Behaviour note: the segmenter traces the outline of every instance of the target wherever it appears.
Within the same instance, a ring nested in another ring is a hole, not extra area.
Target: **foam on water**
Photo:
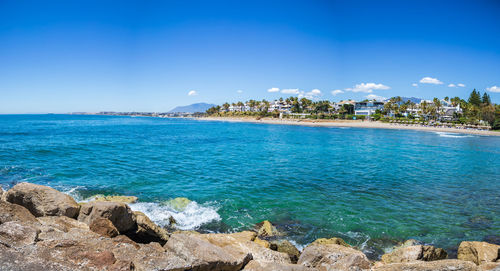
[[[192,200],[183,210],[176,210],[170,206],[158,203],[148,202],[144,202],[134,203],[129,205],[133,211],[140,211],[147,215],[152,221],[161,226],[165,226],[169,225],[170,217],[174,218],[176,222],[175,227],[182,230],[190,230],[195,229],[204,224],[214,221],[220,221],[221,217],[217,212],[217,207],[206,204],[199,204]]]
[[[475,137],[474,135],[464,134],[457,133],[441,132],[433,132],[435,133],[441,137],[454,138],[464,138]]]

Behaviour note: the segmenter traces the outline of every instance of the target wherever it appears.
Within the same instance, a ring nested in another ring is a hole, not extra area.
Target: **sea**
[[[98,195],[134,195],[139,201],[130,205],[132,209],[144,212],[155,222],[162,226],[169,225],[171,216],[176,220],[175,227],[182,230],[197,230],[201,232],[231,232],[252,229],[256,223],[269,219],[291,241],[301,248],[317,238],[340,237],[375,259],[398,243],[410,239],[444,248],[452,254],[462,240],[500,242],[500,137],[449,133],[386,129],[313,127],[215,121],[201,121],[197,119],[83,115],[0,115],[0,185],[5,190],[20,182],[28,182],[50,186],[69,194],[79,201],[87,201]],[[179,198],[188,198],[187,204],[171,204]]]

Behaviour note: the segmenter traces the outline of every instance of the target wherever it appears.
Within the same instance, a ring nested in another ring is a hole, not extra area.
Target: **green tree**
[[[481,102],[482,102],[481,99],[480,92],[475,89],[471,92],[471,93],[468,100],[469,103],[475,106],[480,106]]]
[[[489,95],[485,92],[484,93],[482,99],[482,103],[485,105],[491,105],[491,99]]]

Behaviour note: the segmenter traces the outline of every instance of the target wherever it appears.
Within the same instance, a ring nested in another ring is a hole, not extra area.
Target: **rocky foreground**
[[[458,248],[458,259],[447,259],[447,253],[443,249],[420,244],[414,240],[409,240],[389,253],[382,256],[380,261],[372,262],[360,251],[350,246],[339,238],[319,239],[310,244],[301,252],[288,241],[284,239],[272,224],[267,221],[257,224],[255,230],[228,234],[202,234],[192,231],[180,231],[170,232],[154,224],[147,216],[140,212],[134,212],[118,198],[110,198],[79,204],[70,196],[48,187],[27,183],[19,183],[6,192],[0,190],[0,270],[207,270],[287,270],[291,271],[322,270],[375,270],[379,271],[402,270],[452,270],[456,271],[489,270],[500,270],[499,245],[482,242],[463,241]]]

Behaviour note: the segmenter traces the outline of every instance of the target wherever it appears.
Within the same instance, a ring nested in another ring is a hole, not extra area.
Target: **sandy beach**
[[[204,117],[195,119],[205,121],[216,121],[239,122],[259,123],[268,124],[297,125],[319,127],[345,127],[366,128],[389,129],[418,130],[418,131],[437,132],[454,133],[471,134],[489,136],[500,136],[500,132],[498,131],[453,128],[439,127],[433,127],[418,125],[406,124],[386,123],[375,121],[347,120],[321,120],[299,119],[281,119],[263,118],[258,120],[254,117]]]

